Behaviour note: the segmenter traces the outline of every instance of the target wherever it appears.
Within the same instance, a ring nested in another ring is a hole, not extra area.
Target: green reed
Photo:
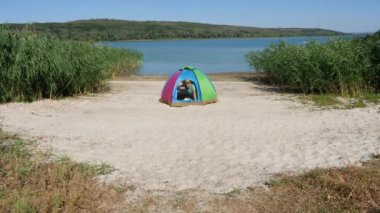
[[[132,73],[137,72],[141,64],[142,55],[137,52],[96,46],[90,43],[74,41],[65,41],[46,35],[38,35],[32,32],[24,30],[20,31],[14,31],[6,29],[0,29],[0,102],[15,101],[31,101],[43,98],[55,98],[80,94],[89,92],[93,92],[99,89],[103,80],[110,78],[115,75]]]
[[[325,44],[320,44],[314,41],[308,43],[303,45],[292,45],[282,42],[272,45],[271,47],[260,52],[251,52],[246,55],[246,58],[251,67],[255,68],[259,71],[266,73],[270,81],[277,86],[283,89],[290,89],[297,90],[303,93],[329,93],[345,95],[356,95],[374,91],[379,89],[376,75],[373,64],[370,59],[371,54],[369,44],[359,39],[339,39],[333,40]]]

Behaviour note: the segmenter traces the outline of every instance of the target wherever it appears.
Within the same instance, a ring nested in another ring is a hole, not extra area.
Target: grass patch
[[[0,131],[0,212],[62,212],[99,211],[110,211],[116,206],[122,202],[123,196],[119,193],[115,187],[102,185],[98,181],[96,177],[100,174],[106,174],[112,172],[113,168],[107,164],[95,165],[84,163],[77,163],[71,160],[66,156],[54,161],[48,159],[49,156],[42,155],[36,151],[35,147],[36,143],[5,134]]]
[[[241,190],[239,189],[234,189],[226,193],[224,194],[229,197],[238,196],[241,192]]]
[[[364,108],[368,106],[370,104],[380,104],[380,94],[371,94],[367,93],[367,94],[352,97],[348,96],[349,97],[344,97],[336,95],[328,94],[312,94],[297,96],[298,100],[302,102],[300,103],[307,104],[312,103],[316,106],[322,109],[332,109],[330,108],[339,109],[345,109]]]
[[[311,95],[310,97],[313,102],[317,105],[322,107],[327,106],[332,106],[336,105],[340,103],[336,98],[335,96],[327,95]]]
[[[365,93],[359,98],[362,100],[369,103],[376,104],[380,104],[380,93]]]
[[[367,106],[364,102],[364,101],[360,99],[356,99],[356,100],[350,103],[345,106],[345,109],[362,108],[368,107]]]
[[[316,106],[321,107],[333,107],[342,103],[336,98],[338,97],[331,95],[304,95],[299,97],[299,99],[304,103],[313,102]]]

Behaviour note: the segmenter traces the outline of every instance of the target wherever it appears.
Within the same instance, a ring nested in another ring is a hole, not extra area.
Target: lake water
[[[292,44],[302,44],[312,40],[319,42],[327,42],[331,37],[291,37],[287,38],[258,38],[236,39],[211,39],[189,40],[168,40],[146,41],[129,41],[103,42],[100,44],[116,48],[127,48],[140,51],[144,54],[143,65],[140,74],[170,74],[185,66],[191,66],[196,67],[206,73],[236,72],[247,71],[251,70],[245,60],[245,54],[254,50],[262,50],[267,47],[282,40]]]

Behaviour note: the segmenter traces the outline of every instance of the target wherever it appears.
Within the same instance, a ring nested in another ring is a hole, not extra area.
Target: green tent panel
[[[200,86],[200,90],[202,95],[202,98],[204,102],[211,102],[217,99],[215,90],[214,86],[210,80],[208,79],[206,75],[197,69],[195,69],[193,70],[198,80]]]

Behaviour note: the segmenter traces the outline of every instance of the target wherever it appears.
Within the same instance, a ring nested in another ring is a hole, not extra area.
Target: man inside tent
[[[196,90],[195,86],[190,80],[186,80],[185,82],[185,86],[188,97],[193,100],[196,100],[197,98]]]
[[[181,81],[178,83],[177,92],[177,99],[180,100],[190,101],[191,100],[196,100],[197,98],[196,89],[194,83],[189,80],[183,80],[185,81]]]
[[[180,100],[185,100],[183,99],[187,98],[187,93],[185,85],[181,80],[178,84],[177,91],[177,99]]]

